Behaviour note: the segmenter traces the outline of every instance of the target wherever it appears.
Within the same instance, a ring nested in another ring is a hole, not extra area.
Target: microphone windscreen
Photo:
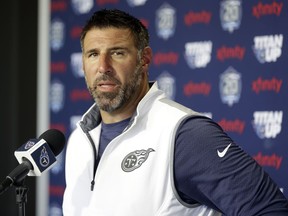
[[[56,129],[50,129],[46,131],[39,136],[39,139],[44,139],[48,144],[55,156],[57,156],[63,149],[65,145],[66,141],[64,134],[60,131]]]

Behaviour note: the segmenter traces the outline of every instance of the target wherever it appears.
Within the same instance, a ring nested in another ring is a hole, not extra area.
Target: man
[[[148,83],[148,69],[152,59],[152,51],[149,45],[149,36],[147,30],[137,19],[122,11],[105,9],[94,13],[83,29],[81,37],[81,43],[83,55],[83,68],[88,88],[96,103],[84,114],[76,130],[70,135],[66,156],[66,187],[63,204],[64,215],[71,216],[89,215],[100,216],[173,216],[178,216],[231,215],[288,215],[288,205],[287,200],[260,166],[227,136],[219,126],[210,119],[166,98],[163,92],[157,88],[157,83]]]

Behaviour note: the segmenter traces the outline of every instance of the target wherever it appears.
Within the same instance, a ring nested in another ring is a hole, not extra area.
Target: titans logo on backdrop
[[[283,36],[284,35],[281,34],[277,35],[273,35],[255,36],[254,39],[254,44],[253,49],[255,56],[260,63],[272,62],[276,62],[279,57],[280,57],[282,53],[283,40]]]
[[[253,115],[254,117],[253,123],[253,127],[256,133],[260,139],[267,139],[272,138],[274,139],[281,132],[282,126],[283,112],[282,110],[280,111],[255,111]]]
[[[230,33],[231,33],[240,27],[242,16],[242,4],[241,0],[222,0],[220,4],[220,17],[221,23],[223,30],[227,31]]]
[[[205,68],[207,65],[211,60],[212,46],[212,42],[210,41],[200,41],[198,42],[190,42],[185,44],[185,59],[187,63],[191,69],[200,68]]]
[[[164,3],[156,12],[156,23],[157,35],[161,38],[165,39],[166,40],[173,36],[175,32],[176,26],[176,11],[172,6],[167,3]]]
[[[60,81],[56,79],[52,81],[51,80],[50,89],[50,95],[49,93],[50,98],[49,105],[50,103],[50,108],[52,112],[57,113],[63,109],[64,108],[65,94],[65,88],[64,84]]]
[[[135,7],[145,5],[145,2],[146,4],[147,0],[127,0],[128,4],[132,7]]]
[[[85,14],[89,13],[94,6],[94,1],[92,0],[84,0],[86,1],[80,0],[71,0],[72,4],[71,3],[72,7],[72,8],[77,15]]]
[[[240,98],[242,87],[241,74],[231,67],[230,67],[220,75],[220,78],[219,89],[222,102],[231,106],[235,103],[238,103]]]
[[[64,45],[65,29],[66,31],[64,22],[60,19],[59,18],[55,18],[55,19],[51,21],[50,28],[50,44],[51,48],[53,51],[57,51],[61,49]]]
[[[76,52],[78,53],[72,53],[70,57],[70,61],[71,67],[72,72],[76,78],[79,78],[84,77],[84,73],[82,69],[82,53],[80,52]]]
[[[161,75],[157,77],[158,84],[160,89],[163,90],[168,98],[173,100],[175,99],[176,89],[176,81],[174,77],[169,73],[166,71],[164,71],[164,72],[160,74]]]

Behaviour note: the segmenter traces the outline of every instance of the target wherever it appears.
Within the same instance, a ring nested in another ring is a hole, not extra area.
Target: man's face
[[[133,98],[140,94],[144,75],[138,51],[135,46],[134,40],[132,35],[128,29],[107,28],[99,29],[95,28],[88,31],[85,37],[83,45],[83,69],[85,73],[85,77],[88,88],[96,103],[99,108],[107,112],[112,112],[127,105],[132,102]]]

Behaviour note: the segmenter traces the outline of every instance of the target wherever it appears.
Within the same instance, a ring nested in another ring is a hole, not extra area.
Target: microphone
[[[14,154],[19,163],[19,164],[5,179],[0,185],[0,195],[13,185],[19,185],[24,180],[26,176],[40,176],[44,172],[50,169],[56,162],[56,156],[63,150],[66,140],[64,134],[58,130],[54,129],[49,129],[39,136],[39,139],[31,139],[17,149]]]

